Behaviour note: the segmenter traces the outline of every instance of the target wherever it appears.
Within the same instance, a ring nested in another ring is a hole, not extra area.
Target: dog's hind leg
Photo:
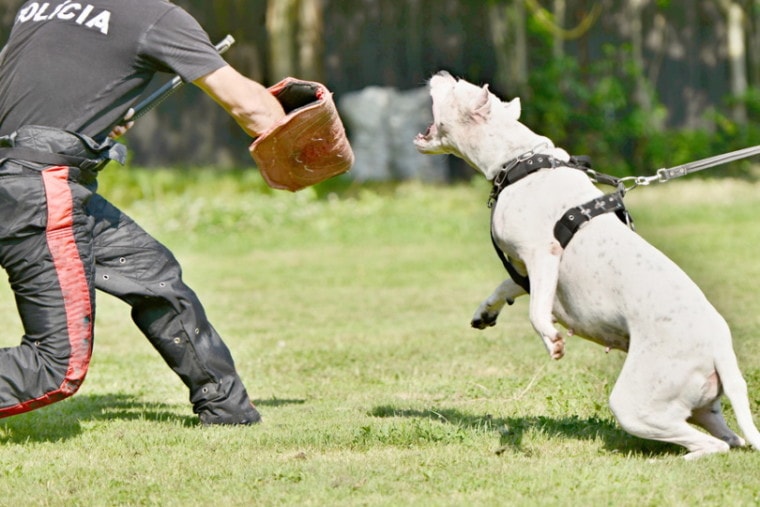
[[[731,403],[737,423],[747,442],[756,450],[760,450],[760,433],[754,423],[750,407],[747,385],[739,368],[735,354],[730,345],[730,340],[728,340],[728,346],[724,347],[721,354],[716,355],[715,361],[719,381],[727,398]]]
[[[526,266],[531,282],[531,295],[529,309],[530,320],[535,330],[541,337],[552,359],[561,359],[564,354],[564,341],[558,330],[554,327],[553,308],[559,275],[559,265],[563,250],[557,241],[553,240],[548,246],[546,250],[538,251],[526,259]]]
[[[698,392],[698,397],[691,415],[687,421],[697,425],[708,431],[712,435],[728,443],[730,447],[740,447],[745,445],[745,441],[729,428],[723,416],[721,409],[721,384],[717,371],[714,371],[705,379],[701,389]]]
[[[659,373],[647,368],[657,364],[657,359],[640,354],[634,357],[630,353],[610,396],[610,407],[621,427],[630,434],[646,439],[662,441],[680,445],[688,449],[689,453],[683,457],[688,460],[695,459],[712,453],[727,452],[730,447],[729,443],[699,430],[688,423],[686,419],[693,417],[691,409],[676,395],[684,386],[680,380],[672,378],[666,379]],[[715,423],[714,417],[710,422]],[[678,391],[671,392],[672,388]]]
[[[479,329],[484,329],[487,327],[494,326],[499,315],[505,304],[512,304],[517,297],[526,294],[525,290],[514,282],[510,277],[499,285],[489,297],[482,302],[474,314],[471,323],[472,327]]]
[[[720,399],[716,399],[711,405],[693,411],[691,416],[688,420],[688,422],[695,424],[705,429],[712,435],[728,443],[730,447],[741,447],[745,445],[745,441],[728,427],[721,410],[721,404]]]

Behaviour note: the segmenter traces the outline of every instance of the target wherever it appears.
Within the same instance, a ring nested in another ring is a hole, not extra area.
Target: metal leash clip
[[[624,195],[628,192],[640,186],[647,186],[655,182],[668,181],[666,180],[662,180],[657,174],[652,176],[632,176],[620,178],[618,182],[618,188]]]

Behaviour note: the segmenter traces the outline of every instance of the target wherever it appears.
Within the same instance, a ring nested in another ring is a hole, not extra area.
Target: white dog
[[[554,167],[537,170],[502,189],[493,206],[492,232],[496,246],[530,282],[529,319],[554,360],[564,355],[564,340],[553,324],[558,321],[571,333],[611,348],[627,351],[626,360],[610,396],[610,406],[618,422],[628,432],[639,437],[675,443],[688,448],[687,460],[745,445],[745,441],[728,428],[720,409],[722,391],[729,397],[744,436],[754,448],[760,450],[760,434],[752,421],[746,383],[739,369],[727,323],[688,276],[678,266],[625,225],[614,213],[603,213],[586,222],[564,248],[553,233],[557,221],[569,210],[604,196],[584,172],[572,167],[567,153],[519,122],[521,110],[519,99],[503,102],[487,90],[441,72],[429,81],[434,123],[414,140],[418,151],[427,154],[452,154],[465,160],[492,182],[517,162],[535,154],[554,161]],[[502,307],[527,291],[508,278],[478,307],[471,324],[479,329],[494,324]],[[708,435],[688,423],[702,426]]]

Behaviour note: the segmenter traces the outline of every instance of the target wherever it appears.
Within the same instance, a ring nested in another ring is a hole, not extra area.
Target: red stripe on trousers
[[[61,289],[66,316],[70,353],[68,366],[64,379],[58,388],[34,399],[0,410],[0,418],[32,410],[60,400],[72,395],[78,390],[86,375],[92,351],[92,310],[89,285],[73,232],[73,199],[68,183],[69,167],[60,166],[43,170],[42,177],[46,194],[48,216],[46,232],[47,241]]]

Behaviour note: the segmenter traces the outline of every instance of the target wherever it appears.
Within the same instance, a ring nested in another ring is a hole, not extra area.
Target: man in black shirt
[[[19,346],[0,349],[0,418],[40,407],[74,394],[84,379],[92,352],[95,288],[128,302],[134,322],[188,387],[193,410],[204,424],[251,424],[261,419],[238,375],[228,348],[208,321],[198,297],[182,282],[180,266],[170,252],[96,192],[96,173],[110,160],[124,158],[123,147],[110,139],[126,130],[118,126],[157,72],[171,72],[200,87],[232,116],[244,131],[255,138],[285,116],[281,106],[263,86],[239,74],[218,55],[204,30],[187,12],[165,0],[49,0],[44,2],[26,1],[18,11],[11,34],[0,56],[0,247],[0,264],[7,271],[25,333]]]

